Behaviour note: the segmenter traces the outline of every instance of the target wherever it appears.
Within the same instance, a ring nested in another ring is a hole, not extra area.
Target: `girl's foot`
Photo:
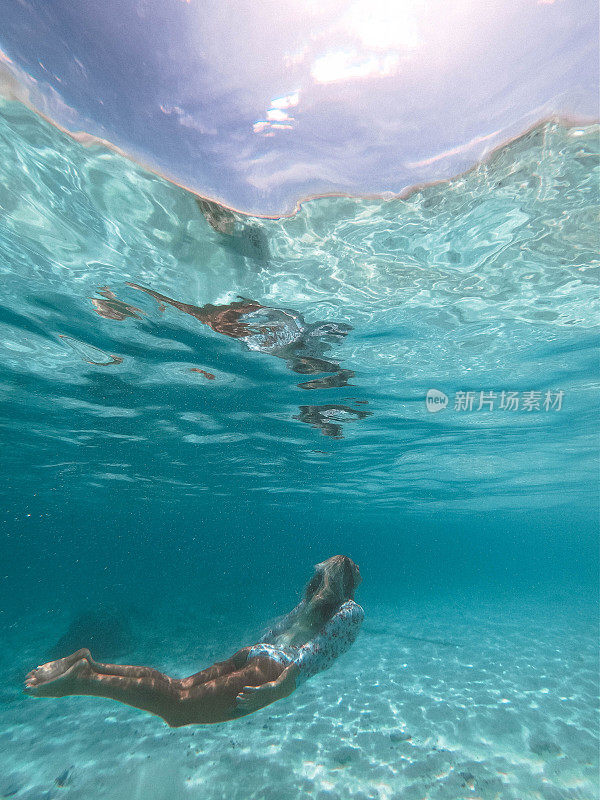
[[[52,697],[63,696],[69,693],[68,689],[73,680],[89,669],[91,658],[89,649],[85,648],[77,651],[71,655],[61,659],[47,663],[28,673],[25,679],[24,691],[30,695]]]

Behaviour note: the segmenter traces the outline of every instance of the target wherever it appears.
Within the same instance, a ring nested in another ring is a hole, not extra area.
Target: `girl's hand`
[[[278,700],[284,695],[280,690],[280,685],[274,681],[257,686],[247,686],[236,696],[236,704],[237,708],[247,713],[255,711]]]

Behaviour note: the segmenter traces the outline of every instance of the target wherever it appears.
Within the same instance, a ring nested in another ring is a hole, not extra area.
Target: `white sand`
[[[598,646],[594,607],[538,606],[500,602],[496,606],[422,604],[409,612],[390,606],[366,606],[367,617],[358,643],[329,671],[314,678],[292,696],[245,719],[221,725],[171,730],[158,718],[97,698],[33,699],[8,690],[0,698],[0,798],[35,800],[90,798],[97,800],[347,800],[463,800],[596,800],[598,796]],[[16,657],[35,667],[35,650],[53,642],[47,623],[39,619],[24,620],[7,632],[0,666],[6,681],[7,667]],[[182,639],[168,646],[155,638],[145,661],[180,675],[202,668],[214,642],[195,661]],[[404,634],[453,643],[444,645],[407,638]],[[54,779],[69,769],[60,788]],[[173,654],[165,663],[165,647]]]

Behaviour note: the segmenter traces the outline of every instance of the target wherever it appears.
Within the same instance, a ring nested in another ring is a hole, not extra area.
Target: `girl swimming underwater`
[[[113,699],[162,717],[170,727],[221,722],[244,716],[291,694],[303,681],[330,667],[337,657],[348,650],[358,634],[365,612],[354,600],[354,592],[362,579],[357,565],[347,557],[338,555],[318,564],[299,604],[267,632],[260,643],[241,649],[230,658],[187,678],[176,679],[147,667],[95,663],[88,649],[82,649],[64,658],[45,664],[30,672],[25,678],[25,692],[38,697],[60,697],[72,695],[98,696]]]

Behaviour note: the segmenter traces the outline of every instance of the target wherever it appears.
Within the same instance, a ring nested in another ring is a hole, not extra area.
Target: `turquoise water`
[[[598,403],[598,129],[544,123],[462,177],[389,201],[338,197],[309,200],[290,219],[254,219],[208,204],[102,147],[84,148],[18,104],[0,101],[0,271],[0,422],[2,445],[0,584],[1,672],[0,797],[213,798],[580,798],[597,797]],[[105,633],[107,657],[187,674],[253,640],[268,620],[292,607],[315,563],[341,551],[360,563],[366,624],[353,650],[291,697],[244,720],[204,729],[169,731],[161,721],[115,703],[87,698],[44,701],[21,696],[21,675],[44,659],[81,613],[112,621]],[[433,388],[447,397],[446,406],[432,414],[425,397]],[[244,302],[245,318],[230,316]]]

